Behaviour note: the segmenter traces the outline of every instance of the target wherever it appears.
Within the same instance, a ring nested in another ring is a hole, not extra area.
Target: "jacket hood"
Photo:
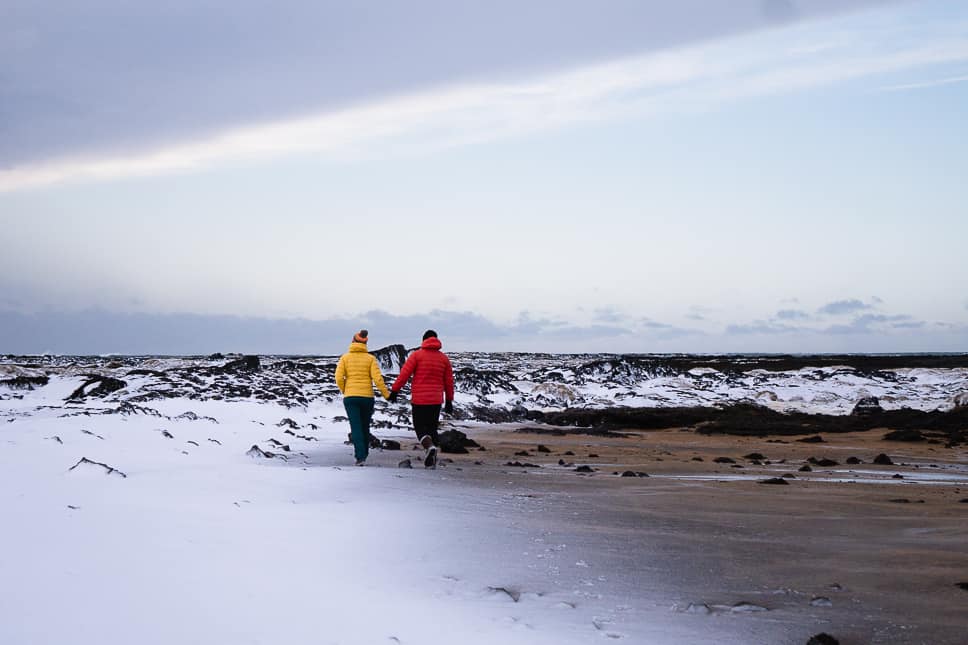
[[[349,346],[348,352],[368,352],[367,345],[363,343],[356,342],[352,342]]]
[[[421,349],[436,350],[441,350],[442,345],[438,338],[434,337],[430,337],[423,341],[421,345]]]

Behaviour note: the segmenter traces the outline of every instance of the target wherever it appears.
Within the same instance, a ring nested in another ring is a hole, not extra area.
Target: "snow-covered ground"
[[[668,607],[658,622],[633,609],[624,590],[608,590],[610,571],[587,564],[598,545],[569,542],[535,521],[536,501],[515,481],[495,481],[493,486],[467,486],[454,465],[433,471],[396,467],[404,452],[375,452],[367,468],[352,468],[351,449],[343,444],[347,425],[329,420],[337,411],[330,402],[296,411],[277,404],[164,399],[153,403],[158,414],[98,414],[99,404],[65,406],[63,401],[84,379],[67,376],[0,404],[0,504],[5,518],[0,543],[0,643],[7,645],[54,643],[580,643],[606,636],[651,639],[650,634],[667,634]],[[296,421],[302,440],[275,425],[285,416]],[[253,443],[278,455],[269,459],[246,454]],[[289,451],[272,446],[270,438],[288,444]],[[385,434],[412,443],[404,432]]]

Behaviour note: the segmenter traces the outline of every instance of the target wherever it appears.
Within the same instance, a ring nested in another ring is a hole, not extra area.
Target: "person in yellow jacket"
[[[363,466],[368,456],[369,450],[370,425],[375,403],[373,386],[375,385],[385,399],[389,399],[390,393],[384,382],[380,369],[375,357],[367,351],[368,331],[364,329],[355,334],[347,353],[341,356],[337,365],[335,375],[337,386],[344,397],[343,402],[351,427],[351,434],[357,466]]]

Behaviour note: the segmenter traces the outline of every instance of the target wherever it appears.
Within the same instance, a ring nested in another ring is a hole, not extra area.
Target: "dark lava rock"
[[[14,389],[22,389],[33,390],[35,386],[41,387],[47,385],[49,381],[48,376],[20,376],[0,381],[0,386],[5,386]]]
[[[873,459],[873,463],[877,465],[894,465],[894,463],[889,456],[883,453],[879,454]]]
[[[863,463],[859,458],[855,457],[850,457],[846,459],[846,463],[851,465],[855,465]]]
[[[81,400],[87,397],[102,397],[126,387],[126,382],[112,377],[94,376],[90,376],[88,380],[74,391],[66,400]],[[89,389],[93,384],[97,384],[97,386]]]
[[[813,469],[812,469],[810,465],[804,465],[797,470],[800,472],[812,472]]]
[[[968,504],[968,498],[964,498],[959,500],[959,503],[964,503]]]
[[[884,411],[876,397],[871,396],[862,398],[856,403],[851,413],[854,416],[865,416],[872,415],[884,412]]]
[[[86,465],[95,466],[103,469],[107,475],[117,475],[123,478],[127,478],[127,475],[123,472],[115,468],[104,463],[91,460],[84,456],[67,471],[72,471],[82,466]]]
[[[514,453],[514,456],[525,456],[523,457],[531,456],[529,452],[527,450],[523,450]]]
[[[751,463],[751,465],[764,465],[762,464],[764,463],[759,460],[753,460],[749,463]]]
[[[778,477],[776,478],[771,478],[759,481],[758,483],[762,484],[781,485],[790,485],[786,478]]]
[[[921,441],[925,441],[928,439],[918,429],[903,429],[890,432],[884,435],[883,439],[889,441],[917,442]]]
[[[207,357],[210,360],[224,360],[225,356],[222,354],[217,352],[212,354]]]
[[[968,591],[968,582],[958,582],[960,583],[955,583],[955,586],[965,591]]]
[[[218,371],[225,372],[246,372],[257,371],[261,369],[261,363],[258,355],[246,355],[239,359],[230,362],[217,369]]]
[[[599,455],[594,453],[589,453],[588,458],[599,458]]]
[[[899,474],[894,474],[892,477],[892,479],[903,479],[903,475]]]
[[[790,473],[786,473],[780,476],[783,478],[788,479],[795,479],[796,477],[794,474]]]
[[[253,445],[245,454],[248,456],[255,458],[272,458],[276,455],[268,451],[264,451],[256,445]]]
[[[808,459],[811,464],[822,467],[831,467],[839,465],[837,462],[828,458],[818,459],[812,457]]]
[[[734,459],[727,457],[718,457],[714,459],[715,464],[716,463],[727,464],[734,464],[736,463]]]
[[[517,461],[508,462],[504,465],[510,467],[531,468],[539,468],[540,466],[530,463],[524,463]]]
[[[628,470],[621,473],[621,477],[649,477],[648,473]]]
[[[406,348],[400,344],[395,344],[369,352],[375,357],[383,372],[397,372],[406,360],[408,353]]]
[[[824,439],[819,435],[812,436],[796,440],[799,442],[804,443],[825,443]]]
[[[569,450],[564,453],[562,453],[566,456],[574,456],[575,454],[574,452]]]
[[[465,433],[457,430],[449,430],[439,434],[440,450],[445,453],[456,454],[464,454],[469,453],[467,449],[472,447],[476,448],[480,445],[467,437]]]
[[[538,445],[536,451],[542,453],[550,453],[551,451],[549,448],[543,445]]]
[[[702,457],[696,456],[697,457],[692,457],[691,461],[702,462],[705,460]]]
[[[760,453],[754,452],[744,456],[744,459],[750,460],[761,461],[766,459],[766,457]]]
[[[593,468],[587,465],[583,465],[576,468],[575,467],[575,472],[584,473],[590,473],[595,472]]]
[[[283,418],[280,422],[276,424],[277,427],[281,427],[286,426],[290,428],[295,430],[301,428],[293,419],[289,418]]]
[[[906,498],[895,498],[893,499],[889,499],[888,501],[892,503],[910,503],[910,499]]]
[[[398,464],[398,468],[403,468],[408,469],[412,468],[412,464],[410,459],[409,458],[399,461]]]
[[[819,633],[813,636],[807,641],[807,645],[840,645],[840,641],[825,632],[823,633]]]
[[[399,441],[388,439],[382,439],[380,444],[381,449],[385,450],[396,451],[401,450],[401,445]]]

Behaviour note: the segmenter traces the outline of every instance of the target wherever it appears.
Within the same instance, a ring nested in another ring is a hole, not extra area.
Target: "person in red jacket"
[[[411,397],[414,429],[422,447],[426,450],[424,465],[428,468],[435,468],[439,443],[438,428],[442,402],[447,414],[453,414],[454,380],[452,366],[449,359],[441,350],[442,345],[434,330],[426,330],[420,349],[411,354],[405,362],[398,377],[391,387],[390,401],[395,403],[399,392],[412,376]]]

